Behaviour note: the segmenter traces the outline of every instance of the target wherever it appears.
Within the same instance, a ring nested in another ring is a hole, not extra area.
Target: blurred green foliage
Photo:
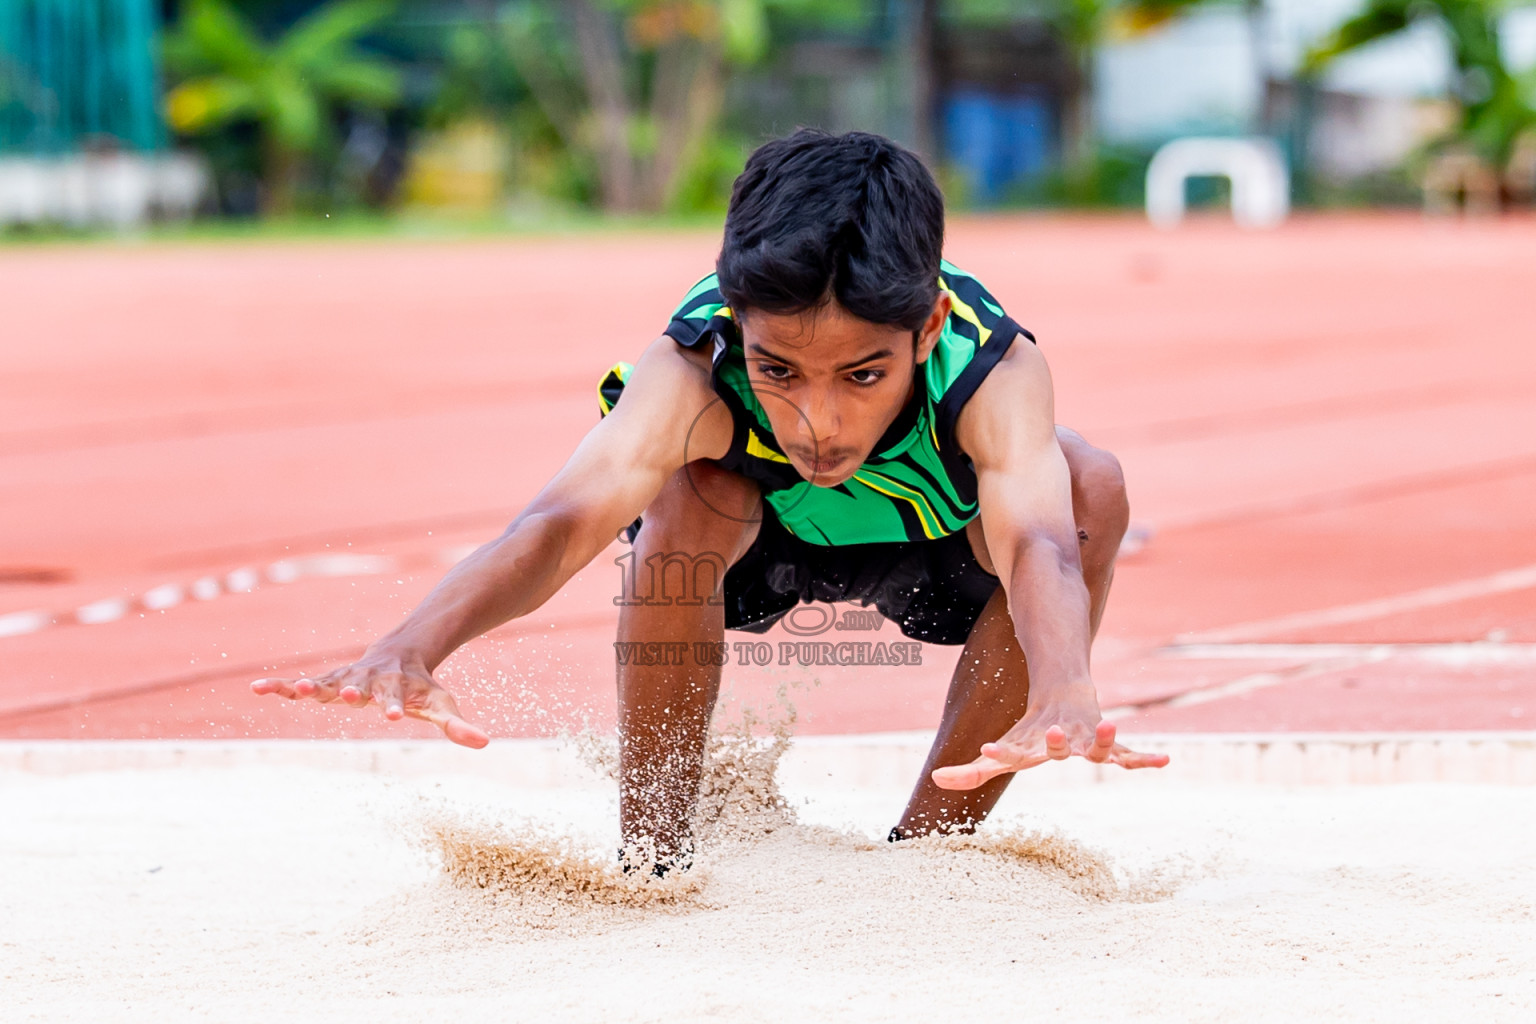
[[[802,110],[834,111],[825,93],[842,68],[817,68],[808,53],[858,54],[862,103],[884,104],[887,123],[866,126],[898,135],[906,44],[918,11],[941,17],[944,28],[973,29],[1030,21],[1048,26],[1075,68],[1076,80],[1060,98],[1062,147],[1054,169],[1005,195],[1007,205],[1132,206],[1140,203],[1149,151],[1101,144],[1092,124],[1094,51],[1107,40],[1145,32],[1198,4],[1241,4],[1245,0],[946,0],[936,5],[909,0],[424,0],[328,0],[184,0],[181,17],[164,46],[175,86],[166,103],[171,125],[199,141],[216,165],[261,180],[268,212],[357,206],[360,175],[341,173],[360,123],[383,137],[368,159],[387,171],[375,197],[384,202],[423,141],[467,125],[490,125],[506,153],[505,206],[520,216],[597,209],[647,215],[721,211],[746,155],[764,136],[793,128]],[[1502,167],[1521,133],[1536,124],[1532,103],[1536,80],[1509,73],[1498,50],[1498,0],[1370,0],[1365,12],[1343,24],[1311,57],[1310,71],[1340,54],[1429,17],[1444,24],[1455,55],[1462,120],[1454,137]],[[1404,175],[1395,174],[1320,198],[1335,201],[1402,194]],[[936,161],[941,182],[956,209],[969,205],[961,176]],[[797,46],[834,39],[843,50]],[[309,11],[289,26],[293,10]]]
[[[441,129],[463,121],[492,120],[509,130],[513,152],[511,188],[519,205],[548,200],[598,206],[618,212],[721,210],[753,140],[723,116],[730,76],[763,60],[775,48],[775,28],[790,20],[868,22],[870,4],[856,0],[614,0],[507,0],[482,6],[476,16],[453,25],[442,37],[439,84],[424,111],[424,124]]]
[[[1037,179],[1019,184],[1006,198],[1010,203],[1027,206],[1078,208],[1139,208],[1144,200],[1146,170],[1152,155],[1152,150],[1132,147],[1095,144],[1086,154],[1070,164],[1062,164]]]
[[[166,96],[166,118],[172,129],[185,135],[205,135],[243,122],[255,127],[260,150],[267,211],[282,214],[294,208],[308,163],[331,142],[334,112],[343,109],[386,109],[399,101],[401,85],[397,69],[360,49],[357,41],[391,14],[388,0],[333,0],[306,15],[275,40],[267,42],[229,0],[190,0],[174,30],[163,41],[163,55],[167,68],[179,83]]]
[[[1459,117],[1450,134],[1435,142],[1435,147],[1463,145],[1492,168],[1505,169],[1522,134],[1536,126],[1536,68],[1517,77],[1505,64],[1500,36],[1501,18],[1514,4],[1500,0],[1369,0],[1365,10],[1342,24],[1306,57],[1306,70],[1313,74],[1337,57],[1424,21],[1438,23],[1449,42],[1456,75],[1451,98],[1458,104]]]
[[[496,30],[500,44],[525,84],[532,103],[567,156],[566,167],[596,183],[595,195],[606,209],[623,212],[697,208],[713,201],[721,164],[740,163],[733,146],[718,135],[728,72],[759,60],[769,47],[767,7],[801,5],[801,0],[568,0],[562,3],[515,2],[504,7]]]

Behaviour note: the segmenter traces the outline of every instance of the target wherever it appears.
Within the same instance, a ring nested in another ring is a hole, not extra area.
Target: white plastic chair
[[[1270,228],[1282,222],[1289,213],[1289,174],[1280,148],[1271,140],[1263,138],[1209,138],[1191,137],[1168,142],[1157,151],[1148,167],[1146,178],[1146,208],[1149,219],[1160,228],[1174,227],[1183,219],[1186,208],[1185,185],[1191,177],[1213,176],[1226,177],[1231,184],[1233,218],[1241,227]]]

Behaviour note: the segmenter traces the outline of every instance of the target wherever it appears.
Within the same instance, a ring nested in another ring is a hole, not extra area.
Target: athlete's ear
[[[943,328],[953,308],[949,292],[941,291],[936,300],[932,311],[922,327],[915,336],[916,352],[916,362],[920,364],[926,361],[942,334]]]

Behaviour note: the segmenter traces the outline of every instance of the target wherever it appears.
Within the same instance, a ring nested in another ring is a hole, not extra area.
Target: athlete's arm
[[[355,707],[376,702],[391,721],[410,716],[434,722],[453,741],[470,747],[484,747],[489,737],[461,717],[452,696],[435,683],[430,673],[463,643],[503,623],[536,610],[639,515],[686,459],[720,457],[728,450],[732,428],[729,415],[710,389],[707,355],[683,350],[665,335],[647,348],[626,382],[621,401],[583,439],[565,465],[496,540],[486,544],[455,566],[400,626],[371,645],[357,662],[314,678],[257,680],[253,692],[329,702],[339,699]]]
[[[975,465],[983,536],[1007,597],[1008,608],[1030,672],[1026,715],[998,741],[982,746],[981,756],[969,764],[942,768],[933,773],[935,783],[944,788],[971,789],[1001,774],[1076,755],[1133,768],[1166,764],[1165,756],[1135,753],[1116,743],[1113,723],[1103,721],[1089,669],[1090,601],[1081,570],[1068,467],[1056,437],[1051,376],[1042,353],[1021,339],[1015,343],[964,406],[956,425],[956,439]]]

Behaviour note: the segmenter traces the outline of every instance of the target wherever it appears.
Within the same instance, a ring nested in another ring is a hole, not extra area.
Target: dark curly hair
[[[789,314],[817,308],[833,299],[852,315],[871,322],[918,331],[930,313],[937,298],[944,229],[943,198],[932,176],[917,156],[883,136],[857,131],[840,135],[804,128],[758,147],[734,183],[717,270],[720,291],[734,310]]]

